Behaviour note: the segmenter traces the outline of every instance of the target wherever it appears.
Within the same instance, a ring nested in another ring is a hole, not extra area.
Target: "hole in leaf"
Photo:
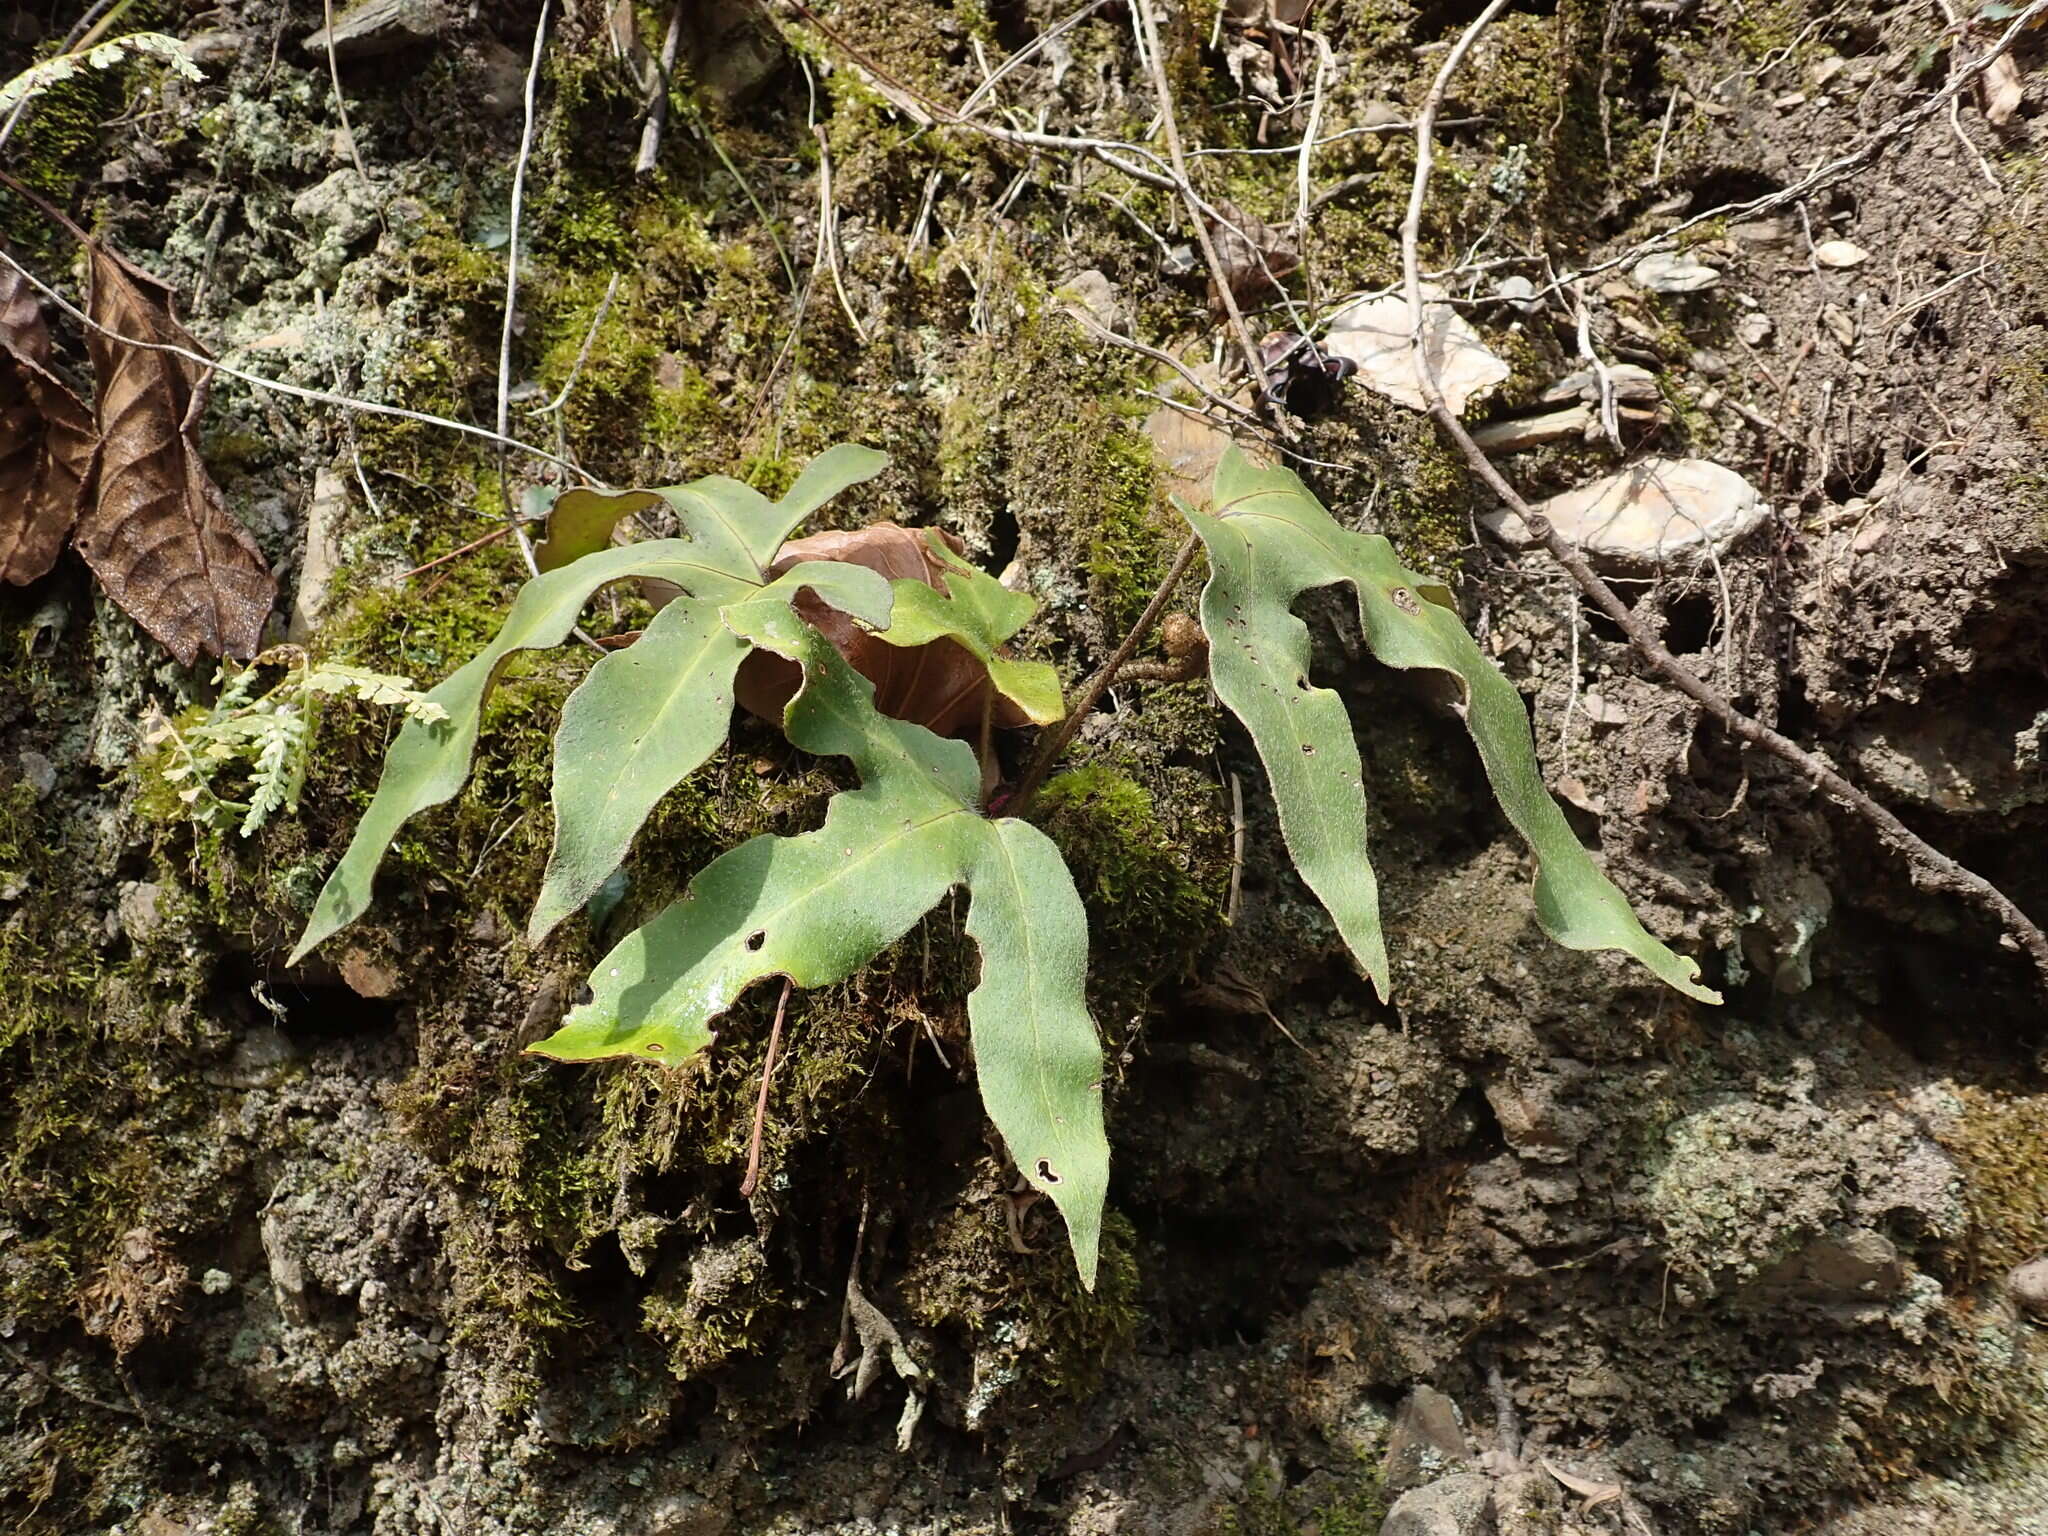
[[[594,989],[587,983],[579,988],[572,1001],[575,1007],[582,1007],[590,1005],[594,1000]]]
[[[1304,742],[1302,746],[1303,755],[1313,755],[1315,750],[1312,744]]]
[[[1063,1181],[1061,1176],[1054,1171],[1049,1159],[1041,1158],[1036,1161],[1036,1169],[1037,1177],[1042,1181],[1049,1184],[1057,1184]]]
[[[758,952],[765,943],[766,935],[765,930],[757,930],[746,937],[745,948],[750,952]]]

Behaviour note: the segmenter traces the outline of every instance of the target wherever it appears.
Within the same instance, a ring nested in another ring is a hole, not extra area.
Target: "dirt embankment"
[[[962,1004],[977,961],[945,907],[858,980],[798,997],[755,1197],[738,1198],[773,998],[744,1002],[701,1071],[556,1067],[518,1052],[560,1020],[604,938],[589,924],[535,949],[519,937],[548,852],[549,732],[585,663],[563,650],[507,674],[472,787],[400,839],[371,914],[323,964],[287,972],[282,955],[375,781],[387,720],[363,705],[323,711],[300,804],[253,835],[193,824],[140,722],[214,696],[99,597],[77,560],[0,599],[0,1500],[18,1530],[154,1532],[1370,1532],[1409,1493],[1390,1530],[2031,1533],[2048,1530],[2042,1343],[2007,1275],[2048,1250],[2042,994],[1977,912],[1924,890],[1868,829],[1652,681],[1549,563],[1478,528],[1496,509],[1417,412],[1351,381],[1300,426],[1298,467],[1331,509],[1453,588],[1468,623],[1529,701],[1539,752],[1580,833],[1659,935],[1700,959],[1726,1006],[1700,1009],[1536,931],[1527,863],[1442,701],[1370,665],[1351,617],[1310,599],[1318,671],[1358,724],[1397,985],[1381,1005],[1288,865],[1253,753],[1198,682],[1119,686],[1041,807],[1089,905],[1114,1161],[1101,1283],[1081,1293],[1047,1207],[1018,1199],[967,1075]],[[1984,51],[2015,8],[1563,0],[1504,11],[1452,81],[1422,233],[1424,263],[1511,372],[1466,418],[1524,440],[1500,462],[1532,498],[1615,470],[1580,341],[1628,386],[1616,424],[1629,457],[1707,458],[1745,477],[1767,512],[1711,561],[1621,567],[1632,611],[1743,708],[1825,754],[1942,848],[2048,917],[2048,586],[2048,85],[2037,31],[2016,51],[2019,104],[1972,87],[1863,167],[1761,216],[1732,212],[1856,151]],[[1223,335],[1181,202],[1068,139],[1164,150],[1125,4],[683,5],[653,168],[636,171],[670,13],[572,0],[539,55],[513,352],[512,430],[620,486],[730,472],[773,492],[834,441],[884,448],[892,467],[830,519],[941,525],[1042,602],[1025,648],[1076,682],[1105,657],[1165,570],[1180,534],[1165,495],[1214,442],[1181,366],[1210,382]],[[118,22],[186,38],[199,80],[136,65],[75,76],[25,109],[6,167],[172,287],[194,334],[245,373],[479,425],[494,420],[511,197],[538,6],[371,5],[328,59],[319,4],[144,0]],[[1263,225],[1252,325],[1317,331],[1347,298],[1395,283],[1416,106],[1477,5],[1286,1],[1164,11],[1166,73],[1200,188]],[[519,583],[517,553],[483,537],[547,467],[433,425],[351,412],[220,378],[200,438],[230,510],[314,617],[317,652],[429,683],[475,652]],[[724,754],[669,798],[637,843],[625,911],[651,913],[721,849],[812,825],[842,777],[745,722]],[[29,268],[75,296],[73,247],[22,199],[0,191],[0,233]],[[847,1370],[848,1272],[917,1367]],[[0,23],[0,76],[61,39],[81,8],[42,0]],[[1549,285],[1703,213],[1669,261]],[[61,367],[82,384],[80,330],[51,310]]]

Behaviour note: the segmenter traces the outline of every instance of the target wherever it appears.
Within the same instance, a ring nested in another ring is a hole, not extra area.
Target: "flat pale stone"
[[[1639,260],[1631,270],[1631,276],[1638,285],[1655,292],[1670,294],[1691,293],[1715,286],[1722,280],[1720,271],[1680,253],[1653,253]]]
[[[1551,498],[1536,507],[1564,538],[1598,561],[1635,568],[1683,566],[1724,551],[1761,524],[1770,515],[1770,507],[1742,476],[1709,460],[1652,457],[1636,462],[1610,476]],[[1518,548],[1532,541],[1520,516],[1503,510],[1480,520],[1505,542]]]
[[[304,38],[301,46],[310,53],[320,54],[331,48],[336,59],[344,62],[374,56],[433,41],[451,26],[455,17],[445,0],[361,0],[356,4],[339,9],[333,27],[318,30]]]
[[[1406,298],[1397,294],[1351,304],[1332,319],[1323,343],[1324,352],[1353,361],[1358,366],[1357,382],[1416,411],[1428,409],[1412,338],[1411,312]],[[1510,366],[1486,347],[1475,330],[1448,303],[1440,302],[1442,291],[1425,286],[1423,342],[1450,412],[1460,415],[1469,402],[1484,396],[1509,377]]]

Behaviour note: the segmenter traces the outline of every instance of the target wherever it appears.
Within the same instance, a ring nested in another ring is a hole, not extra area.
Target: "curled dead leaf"
[[[1618,1483],[1598,1481],[1570,1473],[1549,1458],[1542,1458],[1541,1464],[1546,1471],[1563,1486],[1582,1499],[1581,1513],[1589,1512],[1603,1504],[1620,1501],[1625,1493],[1623,1487]]]
[[[941,736],[978,735],[986,709],[994,726],[1007,729],[1029,723],[1019,706],[994,691],[985,665],[957,642],[942,638],[918,647],[898,647],[878,638],[807,589],[796,599],[795,610],[834,645],[847,662],[875,685],[875,706],[886,715],[925,726]],[[773,579],[803,561],[838,561],[867,567],[892,580],[917,580],[942,591],[941,565],[924,532],[884,521],[858,530],[825,532],[786,542],[766,572]],[[765,650],[757,650],[741,664],[736,681],[737,702],[758,717],[780,725],[784,707],[795,694],[802,677],[799,665]],[[965,545],[949,533],[937,531],[950,550],[964,557]]]
[[[21,586],[49,571],[83,509],[97,438],[90,412],[80,398],[49,369],[50,336],[32,289],[24,277],[10,269],[0,271],[0,578]]]
[[[212,368],[170,352],[130,344],[116,337],[201,351],[173,314],[169,288],[96,243],[90,249],[92,275],[89,310],[96,328],[87,337],[95,372],[95,405],[101,441],[96,502],[79,523],[76,543],[110,597],[186,666],[203,653],[245,659],[255,654],[276,594],[276,582],[254,540],[231,516],[201,457],[197,436]]]

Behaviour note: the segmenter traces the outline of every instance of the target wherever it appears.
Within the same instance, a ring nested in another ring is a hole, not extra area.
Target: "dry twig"
[[[0,248],[0,262],[20,275],[41,295],[78,324],[128,347],[164,352],[212,368],[214,372],[258,389],[341,409],[394,418],[442,428],[523,453],[564,470],[597,489],[609,489],[607,485],[575,463],[535,445],[470,423],[415,410],[297,385],[251,373],[176,344],[131,336],[95,322],[87,313],[5,250]],[[0,183],[22,190],[5,172],[0,172]]]
[[[779,1053],[787,1005],[792,992],[792,982],[785,976],[767,1046],[751,1136],[747,1168],[739,1192],[742,1199],[751,1199],[758,1187],[770,1086]]]
[[[519,246],[525,179],[532,148],[535,113],[535,94],[549,17],[549,0],[542,0],[524,92],[524,122],[512,188],[508,230],[506,284],[498,371],[495,426],[501,440],[508,432],[512,344],[514,335],[519,272]],[[505,451],[501,443],[499,450],[499,480],[505,516],[530,575],[540,575],[531,539],[517,521],[504,464]]]

